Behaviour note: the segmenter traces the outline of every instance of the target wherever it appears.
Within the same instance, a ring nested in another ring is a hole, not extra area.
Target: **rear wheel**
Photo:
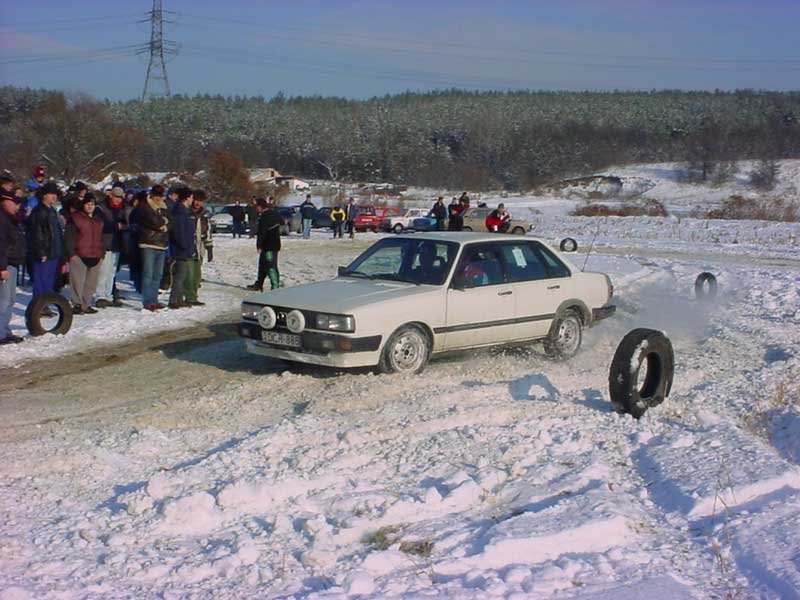
[[[429,359],[431,351],[431,342],[428,336],[420,327],[413,325],[405,325],[394,332],[384,346],[379,365],[380,370],[385,373],[397,373],[416,374],[423,370]]]
[[[472,232],[473,231],[472,227],[468,226],[463,226],[462,229],[462,231]]]
[[[577,354],[582,342],[582,323],[579,313],[574,309],[567,309],[562,315],[554,320],[547,338],[544,341],[544,349],[546,354],[550,357],[556,360],[566,360]]]
[[[393,229],[394,233],[401,233],[404,229],[403,225],[400,223],[398,223],[394,225],[392,229]]]
[[[512,234],[517,235],[523,235],[525,234],[525,230],[523,227],[517,226],[512,230]]]

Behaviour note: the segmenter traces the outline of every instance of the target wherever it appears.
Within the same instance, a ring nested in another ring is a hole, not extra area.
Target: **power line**
[[[425,40],[382,34],[378,37],[355,32],[343,32],[339,30],[332,32],[328,30],[289,26],[282,24],[278,26],[252,20],[243,20],[220,16],[197,15],[180,11],[182,19],[198,20],[205,24],[212,23],[216,26],[220,23],[229,23],[242,27],[257,28],[261,31],[294,31],[299,33],[319,35],[331,37],[345,36],[349,39],[362,40],[369,42],[389,42],[413,44],[415,48],[407,48],[402,50],[413,52],[420,47],[426,47],[438,52],[442,47],[499,52],[513,52],[530,55],[554,56],[618,60],[636,60],[660,62],[702,62],[736,64],[800,64],[800,58],[723,58],[709,57],[653,56],[606,54],[594,52],[585,52],[546,50],[538,50],[516,47],[491,47],[443,41],[432,42]]]
[[[106,48],[92,49],[84,49],[68,50],[32,56],[26,56],[0,60],[0,64],[11,64],[34,63],[69,60],[74,59],[90,58],[96,55],[101,55],[109,53],[118,53],[123,52],[132,56],[139,45],[126,45]]]

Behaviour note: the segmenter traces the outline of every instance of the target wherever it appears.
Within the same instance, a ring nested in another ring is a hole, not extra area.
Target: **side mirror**
[[[346,275],[347,271],[347,268],[343,266],[338,266],[337,271],[337,276],[342,276]]]

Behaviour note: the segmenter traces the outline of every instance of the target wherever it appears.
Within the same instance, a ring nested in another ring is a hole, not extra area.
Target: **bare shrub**
[[[739,195],[732,195],[723,203],[722,207],[705,211],[697,207],[692,211],[691,216],[698,218],[729,220],[756,220],[786,222],[797,222],[800,218],[800,211],[797,204],[780,198],[764,199],[749,199]]]
[[[573,210],[569,215],[576,216],[586,216],[590,217],[609,216],[653,216],[664,217],[668,214],[663,204],[657,200],[651,199],[647,199],[641,204],[624,204],[617,206],[612,206],[601,204],[588,203]]]
[[[237,199],[249,198],[252,193],[253,189],[249,174],[241,160],[233,154],[219,150],[212,153],[208,164],[207,175],[207,185],[212,196],[216,199],[224,202],[228,202]]]

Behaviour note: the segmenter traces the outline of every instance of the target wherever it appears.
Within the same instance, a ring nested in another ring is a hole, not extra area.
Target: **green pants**
[[[196,302],[198,299],[198,291],[201,280],[201,261],[197,260],[188,260],[186,262],[188,267],[186,276],[184,280],[184,296],[186,302]]]
[[[262,287],[266,279],[269,279],[271,289],[277,289],[280,285],[278,265],[278,251],[262,251],[259,256],[258,273],[256,284],[258,287]]]

